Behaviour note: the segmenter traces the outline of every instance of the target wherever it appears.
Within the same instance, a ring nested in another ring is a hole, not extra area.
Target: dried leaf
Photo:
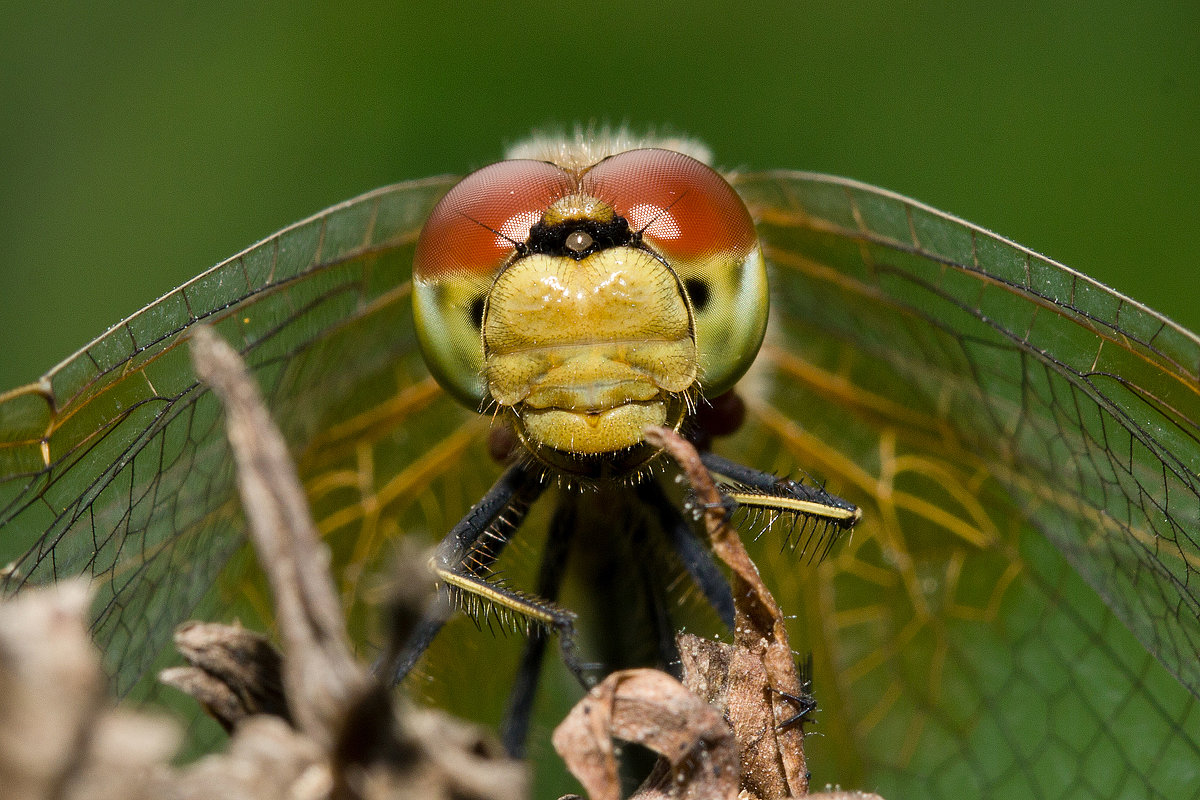
[[[133,800],[154,797],[155,766],[172,755],[181,738],[178,727],[161,718],[110,711],[99,656],[88,638],[86,618],[91,596],[81,580],[44,588],[32,588],[0,604],[0,786],[5,800],[39,800],[53,797],[62,800]]]
[[[195,699],[230,732],[247,717],[257,714],[270,714],[292,722],[282,685],[282,656],[263,635],[235,626],[210,623],[188,622],[176,629],[174,640],[176,648],[191,666],[170,668],[159,674],[159,681],[181,690]]]
[[[637,669],[613,673],[576,705],[552,735],[555,748],[593,800],[620,800],[620,782],[613,738],[642,745],[662,756],[659,767],[635,797],[641,800],[685,798],[712,800],[737,798],[739,774],[736,743],[721,714],[668,675],[655,670]]]

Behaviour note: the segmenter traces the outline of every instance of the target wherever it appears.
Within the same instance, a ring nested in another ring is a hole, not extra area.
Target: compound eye
[[[434,208],[418,239],[413,265],[415,321],[419,344],[432,374],[446,390],[467,404],[477,406],[484,398],[482,337],[480,327],[484,300],[497,273],[527,240],[531,226],[539,221],[552,203],[575,190],[575,182],[566,172],[551,163],[529,160],[513,160],[496,163],[472,173],[450,190]]]
[[[613,204],[616,211],[628,221],[631,231],[640,232],[644,241],[666,258],[678,270],[688,264],[717,261],[742,261],[758,243],[753,222],[742,200],[724,178],[709,166],[684,154],[660,149],[642,149],[618,154],[599,163],[584,175],[580,185],[583,191]]]
[[[567,173],[553,164],[530,160],[511,160],[496,163],[470,174],[448,192],[434,208],[420,235],[414,261],[414,277],[418,280],[435,281],[458,275],[494,275],[511,257],[517,244],[523,244],[529,236],[529,231],[554,201],[574,191],[575,183]]]
[[[626,151],[599,162],[581,178],[581,190],[612,205],[647,246],[659,253],[677,274],[693,310],[703,393],[711,397],[732,387],[754,360],[765,333],[768,310],[766,270],[752,218],[738,194],[720,174],[702,162],[677,152],[656,149]]]

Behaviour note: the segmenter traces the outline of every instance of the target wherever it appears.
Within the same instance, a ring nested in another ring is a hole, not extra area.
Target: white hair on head
[[[576,125],[572,136],[564,132],[551,132],[535,131],[530,138],[510,146],[506,153],[506,159],[530,159],[550,162],[574,172],[585,169],[612,155],[630,150],[646,148],[659,148],[680,152],[711,166],[712,154],[708,147],[693,139],[672,135],[658,135],[652,132],[636,136],[624,125],[616,128]]]

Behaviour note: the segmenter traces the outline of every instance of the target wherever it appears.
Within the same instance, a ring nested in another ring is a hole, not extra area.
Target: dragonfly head
[[[641,437],[646,426],[681,427],[700,392],[715,395],[731,387],[752,363],[766,329],[767,303],[765,268],[751,219],[739,197],[718,173],[687,155],[660,149],[639,149],[616,154],[580,170],[541,161],[503,161],[467,176],[435,208],[421,235],[414,263],[414,304],[418,336],[430,371],[448,391],[472,407],[500,409],[533,456],[551,467],[581,478],[633,476],[659,453]]]

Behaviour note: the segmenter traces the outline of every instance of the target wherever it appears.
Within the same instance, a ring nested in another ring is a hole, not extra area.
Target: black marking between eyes
[[[550,225],[540,221],[532,226],[526,244],[528,252],[570,257],[578,261],[598,251],[613,247],[630,245],[634,243],[634,237],[625,218],[616,215],[611,221],[603,222],[586,219],[575,219]],[[584,232],[591,237],[593,243],[581,250],[573,250],[566,246],[566,239],[574,232]]]

